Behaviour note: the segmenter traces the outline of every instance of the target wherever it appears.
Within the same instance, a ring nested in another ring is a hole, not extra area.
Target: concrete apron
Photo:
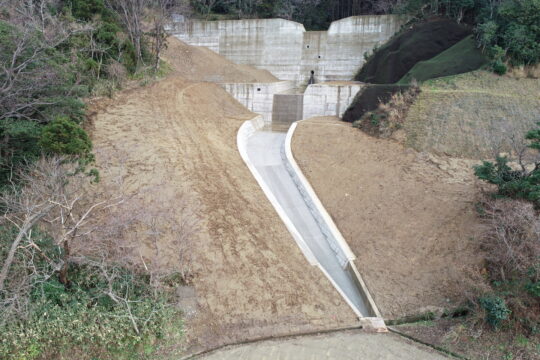
[[[292,155],[291,142],[297,123],[293,123],[290,128],[265,126],[263,118],[259,116],[244,123],[238,131],[237,143],[240,154],[267,197],[272,204],[310,264],[319,267],[358,317],[362,326],[373,331],[384,332],[386,327],[377,308],[353,262],[355,257],[344,239],[299,168]]]

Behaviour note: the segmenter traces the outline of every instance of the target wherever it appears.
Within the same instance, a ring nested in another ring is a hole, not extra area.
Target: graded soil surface
[[[357,257],[356,264],[384,318],[393,319],[457,305],[452,301],[460,295],[456,281],[463,268],[475,265],[481,258],[475,239],[480,229],[474,206],[476,193],[471,161],[435,156],[408,149],[393,141],[373,138],[334,118],[315,118],[300,122],[293,138],[293,153],[304,173]]]
[[[258,69],[250,66],[234,63],[205,47],[191,46],[174,37],[168,37],[168,46],[163,55],[163,59],[172,66],[174,72],[179,75],[188,80],[221,83],[255,83],[274,82],[279,80],[266,70]]]
[[[192,270],[189,285],[178,286],[179,301],[186,313],[186,334],[188,351],[212,348],[219,345],[263,337],[294,334],[357,325],[355,315],[318,268],[310,266],[240,157],[236,143],[237,132],[243,121],[255,117],[217,84],[190,82],[177,75],[186,69],[176,67],[176,72],[168,78],[145,87],[121,92],[112,99],[95,100],[90,106],[92,128],[91,133],[98,165],[101,169],[103,187],[113,187],[117,178],[122,180],[124,192],[130,198],[132,210],[141,212],[143,220],[123,230],[122,237],[126,247],[126,257],[131,256],[136,263],[158,273]],[[190,225],[196,218],[199,224],[197,228]],[[187,228],[192,234],[184,236]]]

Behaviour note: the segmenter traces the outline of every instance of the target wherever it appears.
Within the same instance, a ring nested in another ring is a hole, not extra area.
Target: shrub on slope
[[[437,20],[420,24],[411,29],[400,34],[392,39],[375,53],[364,65],[355,77],[355,80],[368,83],[383,84],[390,84],[399,81],[417,62],[427,60],[435,56],[441,52],[449,48],[467,36],[471,34],[471,30],[467,27],[458,24],[450,20]]]
[[[404,77],[399,80],[398,84],[410,84],[413,79],[422,82],[426,80],[473,71],[479,68],[489,61],[477,46],[471,34],[458,43],[429,60],[418,62]]]
[[[357,95],[349,107],[343,115],[342,120],[346,122],[353,122],[361,118],[365,113],[377,109],[380,103],[385,103],[389,101],[393,95],[398,92],[402,92],[408,89],[409,85],[385,84],[373,84],[362,89]]]

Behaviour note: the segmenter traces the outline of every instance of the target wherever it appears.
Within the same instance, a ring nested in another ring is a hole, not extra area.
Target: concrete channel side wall
[[[363,280],[354,263],[355,257],[343,236],[324,207],[313,189],[297,164],[292,153],[292,138],[298,123],[294,122],[288,131],[284,146],[284,152],[285,160],[291,168],[291,174],[299,187],[301,193],[307,203],[311,203],[310,210],[315,207],[313,214],[323,233],[330,231],[331,237],[337,241],[332,247],[333,248],[337,245],[342,254],[346,257],[344,267],[349,273],[358,287],[365,304],[369,306],[371,312],[370,316],[363,316],[363,324],[378,331],[386,331],[386,327],[379,310],[369,292]],[[337,286],[341,294],[347,299]],[[353,309],[355,308],[349,303]]]
[[[303,102],[304,94],[274,94],[274,103],[272,113],[272,123],[283,123],[290,124],[296,121],[303,119]]]
[[[265,83],[225,83],[219,84],[238,101],[251,111],[261,115],[266,123],[271,123],[274,100],[274,94],[286,91],[294,88],[294,83],[290,81],[277,81],[279,82]]]
[[[270,202],[286,226],[308,261],[313,266],[317,266],[320,270],[328,279],[338,292],[345,300],[359,319],[365,324],[365,316],[361,314],[340,288],[330,275],[318,261],[305,242],[303,238],[277,200],[259,172],[249,158],[247,151],[247,141],[250,136],[258,130],[264,128],[264,122],[260,116],[244,122],[240,128],[237,135],[237,145],[242,158]]]
[[[302,119],[308,119],[315,116],[334,116],[341,117],[346,110],[353,101],[356,95],[366,84],[360,83],[351,83],[347,84],[313,84],[308,86],[304,94],[303,107],[303,115]]]
[[[253,119],[244,122],[239,129],[237,135],[237,146],[243,160],[270,202],[284,223],[309,263],[314,266],[316,265],[320,266],[314,255],[292,222],[287,215],[258,171],[249,158],[247,151],[247,140],[252,134],[264,127],[265,122],[261,116],[258,116]]]
[[[352,79],[356,70],[364,63],[364,52],[370,52],[375,45],[383,43],[399,30],[405,19],[395,15],[367,15],[350,17],[333,22],[328,31],[306,32],[302,24],[282,19],[250,19],[246,20],[190,21],[172,23],[168,29],[171,34],[191,45],[207,47],[236,63],[249,65],[268,70],[280,79],[294,81],[296,85],[307,84],[312,71],[317,82]]]

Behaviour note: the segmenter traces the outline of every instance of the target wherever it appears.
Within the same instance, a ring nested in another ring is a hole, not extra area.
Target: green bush
[[[479,178],[493,184],[498,185],[498,196],[527,200],[533,203],[535,207],[540,208],[540,168],[535,166],[529,172],[524,164],[522,170],[515,170],[509,166],[510,159],[505,156],[497,156],[495,163],[489,161],[485,161],[480,165],[474,167],[475,175]],[[526,139],[530,141],[528,147],[536,150],[540,150],[540,128],[527,132]]]
[[[489,297],[485,297],[480,299],[480,304],[482,308],[486,311],[486,319],[488,323],[494,327],[499,327],[503,321],[508,319],[512,311],[506,306],[505,300],[497,296],[491,296]]]
[[[88,134],[77,124],[66,117],[60,116],[47,125],[43,128],[39,142],[39,144],[43,150],[50,153],[70,155],[78,155],[86,158],[91,156],[92,145]]]
[[[507,71],[507,67],[503,62],[497,61],[492,66],[493,72],[499,75],[504,75]]]
[[[66,288],[55,279],[50,279],[37,283],[31,296],[29,316],[0,326],[2,337],[0,344],[0,358],[8,360],[13,359],[61,358],[66,356],[73,358],[75,352],[78,359],[89,359],[98,357],[102,359],[136,359],[154,343],[156,339],[162,339],[168,326],[177,327],[176,332],[181,334],[181,321],[172,324],[175,318],[180,319],[180,314],[167,304],[163,296],[153,296],[154,292],[149,286],[147,277],[134,274],[117,267],[118,275],[112,286],[118,294],[129,294],[125,301],[114,301],[106,295],[108,284],[103,277],[85,267],[74,268],[71,276],[71,286]]]

